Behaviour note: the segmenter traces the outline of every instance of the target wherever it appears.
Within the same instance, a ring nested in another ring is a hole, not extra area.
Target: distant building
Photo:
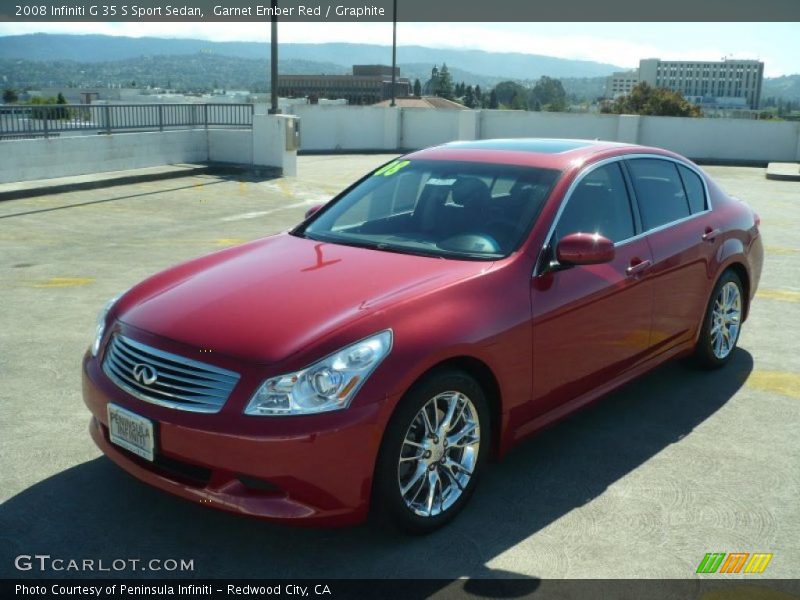
[[[440,73],[438,67],[434,66],[431,72],[431,76],[422,86],[422,96],[433,96],[439,91]]]
[[[467,107],[461,104],[441,97],[431,96],[425,96],[421,97],[400,97],[396,98],[396,106],[404,108],[431,108],[444,109],[467,110]],[[386,107],[390,106],[390,100],[384,100],[374,106],[379,106]]]
[[[727,59],[720,61],[663,61],[656,58],[641,60],[637,71],[614,73],[607,79],[606,96],[612,98],[628,94],[635,85],[641,82],[645,82],[654,87],[664,88],[680,92],[694,102],[708,107],[742,105],[741,101],[734,99],[743,99],[747,109],[759,109],[762,88],[764,63],[760,61]]]
[[[605,97],[614,99],[621,96],[629,95],[634,87],[639,83],[639,74],[638,70],[616,72],[607,78]]]
[[[344,98],[351,104],[373,104],[392,97],[392,67],[380,65],[354,65],[352,75],[278,75],[278,94],[288,97],[308,97],[313,99],[326,98]],[[400,77],[399,69],[395,68],[395,96],[407,96],[411,94],[411,83],[408,78]]]

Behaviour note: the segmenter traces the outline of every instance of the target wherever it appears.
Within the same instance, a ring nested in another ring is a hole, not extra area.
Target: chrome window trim
[[[550,227],[544,242],[537,255],[532,277],[536,277],[542,274],[539,269],[544,253],[550,244],[556,228],[568,203],[576,188],[584,178],[598,168],[612,163],[641,158],[665,160],[688,168],[700,177],[704,189],[706,209],[674,221],[652,228],[620,241],[614,243],[615,248],[619,247],[646,236],[674,226],[708,213],[712,210],[711,199],[705,175],[698,167],[685,161],[669,156],[651,153],[632,153],[610,157],[584,166],[572,182],[567,190]],[[629,200],[634,203],[639,201],[629,193]],[[680,185],[684,187],[682,180]]]

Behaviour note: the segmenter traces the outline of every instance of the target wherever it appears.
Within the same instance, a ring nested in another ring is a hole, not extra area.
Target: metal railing
[[[45,138],[58,136],[65,132],[107,133],[138,131],[160,131],[174,129],[219,127],[252,128],[254,109],[254,104],[98,104],[82,105],[67,104],[63,105],[0,105],[0,139]]]

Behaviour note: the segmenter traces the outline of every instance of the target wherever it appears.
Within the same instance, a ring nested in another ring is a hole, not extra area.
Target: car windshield
[[[293,233],[319,241],[366,247],[381,250],[459,259],[496,259],[512,253],[524,240],[559,174],[557,170],[473,162],[421,161],[398,159],[378,169],[316,214],[310,222],[296,229]]]

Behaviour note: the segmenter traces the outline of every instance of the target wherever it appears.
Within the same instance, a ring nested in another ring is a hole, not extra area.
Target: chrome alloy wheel
[[[729,281],[722,286],[715,300],[712,313],[712,324],[710,332],[712,351],[717,359],[725,359],[732,350],[737,340],[741,322],[741,309],[742,305],[740,288],[736,283]]]
[[[470,481],[477,462],[480,442],[480,433],[478,412],[474,404],[464,393],[448,391],[437,395],[426,403],[416,415],[405,435],[401,449],[397,472],[399,489],[406,506],[417,515],[424,517],[432,517],[443,513],[457,501]]]

